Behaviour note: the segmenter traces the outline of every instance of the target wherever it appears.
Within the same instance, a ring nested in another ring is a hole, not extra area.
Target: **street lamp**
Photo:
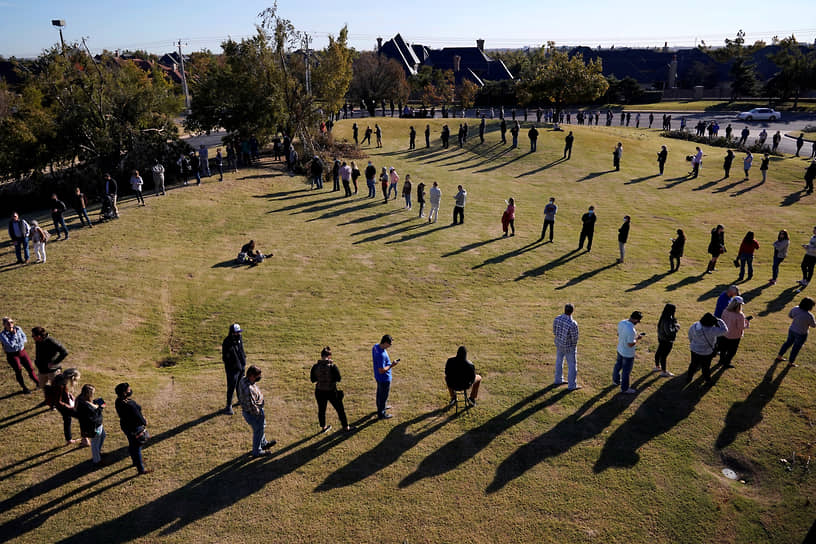
[[[66,26],[65,20],[59,19],[53,19],[51,22],[52,26],[57,27],[59,30],[60,37],[62,49],[62,53],[65,54],[65,46],[62,29]]]

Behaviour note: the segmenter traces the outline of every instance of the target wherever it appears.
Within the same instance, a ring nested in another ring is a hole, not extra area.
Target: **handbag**
[[[140,446],[146,444],[150,438],[150,435],[145,426],[140,426],[133,432],[133,437]]]

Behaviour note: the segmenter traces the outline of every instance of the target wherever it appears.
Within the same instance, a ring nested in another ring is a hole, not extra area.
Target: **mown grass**
[[[610,107],[619,107],[625,110],[644,111],[696,111],[715,112],[746,111],[753,108],[768,107],[768,103],[744,100],[738,101],[714,100],[669,100],[648,104],[614,105]],[[816,103],[809,101],[799,101],[796,112],[816,112]],[[793,101],[776,102],[773,107],[778,111],[788,111],[793,109]]]
[[[203,186],[177,189],[139,209],[125,201],[121,219],[49,244],[49,263],[0,269],[5,286],[3,311],[25,328],[43,324],[71,350],[70,360],[112,405],[114,384],[127,379],[142,404],[155,439],[144,454],[155,474],[135,479],[112,407],[106,417],[110,466],[91,472],[88,451],[62,449],[60,416],[35,408],[38,397],[18,395],[9,368],[0,390],[4,439],[0,448],[0,532],[5,540],[86,542],[270,540],[276,542],[800,542],[811,523],[814,480],[798,463],[790,473],[778,459],[813,455],[813,345],[806,344],[797,369],[771,365],[785,334],[801,252],[812,227],[812,198],[800,192],[804,159],[774,159],[767,181],[720,178],[722,150],[708,147],[700,179],[687,179],[685,157],[695,144],[660,139],[654,131],[607,127],[569,127],[577,136],[571,161],[560,161],[564,133],[542,130],[537,153],[500,146],[494,121],[483,145],[473,135],[465,147],[438,148],[439,120],[435,120],[433,148],[407,151],[409,120],[377,119],[384,131],[384,149],[367,149],[376,167],[393,166],[416,182],[439,182],[443,192],[440,221],[430,226],[397,203],[353,197],[309,190],[304,178],[286,176],[270,161]],[[668,363],[679,377],[665,381],[650,373],[659,312],[671,300],[684,328],[713,308],[716,295],[737,276],[729,261],[749,228],[760,241],[755,278],[742,286],[755,319],[740,348],[735,369],[717,373],[717,386],[681,388],[689,351],[682,332]],[[269,437],[279,440],[272,457],[254,462],[248,458],[250,431],[239,415],[224,417],[220,341],[233,320],[243,325],[249,361],[263,367]],[[357,433],[319,435],[308,371],[323,345],[331,345],[341,370],[349,418],[358,425]],[[464,342],[484,379],[480,405],[459,418],[440,411],[447,401],[442,379],[443,362]],[[578,393],[552,388],[552,320],[570,300],[581,328]],[[636,308],[646,314],[641,329],[649,333],[632,373],[640,395],[622,399],[610,385],[617,323]],[[394,370],[393,420],[374,423],[370,347],[386,332],[396,339],[390,353],[404,362]],[[723,222],[729,251],[714,275],[704,275],[708,231]],[[791,232],[792,248],[776,286],[769,286],[772,241],[781,227]],[[230,266],[240,246],[251,237],[274,257],[254,269]],[[575,253],[581,215],[593,203],[599,216],[592,253]],[[666,275],[669,239],[679,227],[687,232],[686,256],[678,273]],[[559,205],[554,244],[538,244],[543,206],[551,195]],[[633,216],[626,264],[615,266],[617,229],[624,214]],[[517,199],[516,237],[502,239],[499,219],[509,196]],[[448,227],[457,183],[469,190],[464,226]],[[665,177],[656,177],[656,153],[664,142],[671,150]],[[611,172],[611,150],[618,140],[625,146],[622,172]],[[722,478],[724,465],[737,469],[745,484]],[[336,124],[335,138],[351,138],[350,122]],[[11,247],[4,247],[0,260],[12,262]]]

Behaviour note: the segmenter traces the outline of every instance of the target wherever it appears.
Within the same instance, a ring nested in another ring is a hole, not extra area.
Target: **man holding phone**
[[[644,337],[646,333],[638,333],[635,328],[635,325],[639,324],[642,318],[642,313],[638,311],[633,311],[630,318],[622,321],[618,325],[618,335],[617,356],[613,371],[613,384],[620,385],[622,394],[636,394],[637,390],[630,387],[630,375],[633,367],[635,355],[635,351],[638,341]]]
[[[372,349],[373,367],[375,380],[377,384],[376,401],[378,419],[388,419],[394,417],[385,410],[392,408],[387,404],[392,378],[391,373],[391,369],[399,363],[400,359],[391,361],[386,349],[391,347],[393,339],[390,335],[386,334],[382,338],[379,344],[375,344]]]

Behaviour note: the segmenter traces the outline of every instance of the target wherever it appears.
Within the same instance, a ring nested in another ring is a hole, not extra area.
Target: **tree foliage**
[[[339,111],[342,107],[352,79],[353,73],[352,63],[353,59],[353,52],[348,46],[348,29],[345,25],[339,32],[337,39],[330,35],[327,47],[321,53],[318,64],[314,69],[312,79],[316,93],[323,103],[328,111],[335,112]]]
[[[349,93],[356,100],[364,102],[369,114],[374,115],[375,108],[383,101],[393,101],[397,103],[404,103],[407,99],[409,92],[409,87],[403,70],[397,62],[375,52],[363,52],[353,63],[353,76]]]
[[[569,56],[567,52],[556,49],[552,41],[532,55],[529,67],[522,75],[521,90],[527,104],[542,104],[551,105],[557,110],[571,104],[593,101],[607,92],[608,83],[602,72],[602,62],[600,58],[587,62],[579,55]]]
[[[476,97],[480,90],[480,87],[475,83],[464,78],[457,88],[457,94],[460,102],[463,108],[468,109],[474,106]]]
[[[797,108],[800,96],[816,86],[816,50],[811,49],[806,55],[792,34],[790,37],[782,39],[778,43],[780,49],[770,57],[780,70],[769,81],[766,91],[771,95],[784,99],[793,97],[794,101],[793,107]]]

